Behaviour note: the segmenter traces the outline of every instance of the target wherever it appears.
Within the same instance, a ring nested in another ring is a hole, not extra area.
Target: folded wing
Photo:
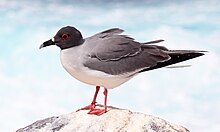
[[[95,41],[96,45],[95,46],[92,50],[89,55],[89,59],[88,59],[84,62],[84,66],[94,70],[98,70],[112,75],[129,74],[134,74],[140,71],[153,66],[157,65],[157,63],[166,61],[166,60],[170,59],[170,56],[164,51],[168,50],[166,48],[161,46],[151,45],[149,44],[161,42],[162,40],[153,41],[145,43],[141,43],[134,41],[134,39],[129,37],[125,35],[118,35],[124,30],[116,29],[110,29],[92,36],[92,37]]]

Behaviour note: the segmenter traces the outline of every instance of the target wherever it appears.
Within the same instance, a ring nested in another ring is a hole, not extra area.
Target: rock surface
[[[26,127],[20,129],[15,132],[188,132],[190,131],[183,127],[169,122],[159,118],[144,114],[135,112],[132,112],[128,110],[111,107],[108,107],[108,112],[100,116],[92,115],[87,114],[88,111],[85,111],[73,112],[69,114],[53,117],[52,117],[37,121],[34,123]]]

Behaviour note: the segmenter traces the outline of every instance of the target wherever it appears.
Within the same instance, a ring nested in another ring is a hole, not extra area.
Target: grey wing
[[[165,48],[161,46],[157,46],[144,44],[134,41],[134,39],[126,36],[124,35],[118,35],[119,32],[115,32],[112,34],[108,33],[108,35],[100,35],[102,34],[97,35],[95,41],[96,45],[92,50],[88,57],[90,57],[84,62],[84,66],[94,70],[98,70],[112,75],[117,75],[129,73],[134,73],[142,70],[148,67],[154,66],[159,62],[165,61],[166,60],[170,58],[168,54],[162,51],[167,48]],[[163,50],[160,49],[162,48]]]
[[[133,39],[128,37],[124,35],[114,35],[112,36],[103,38],[96,42],[96,45],[92,50],[90,54],[92,58],[94,57],[99,59],[101,61],[108,61],[119,60],[128,56],[133,56],[139,53],[141,49],[141,44],[137,42],[133,41]]]

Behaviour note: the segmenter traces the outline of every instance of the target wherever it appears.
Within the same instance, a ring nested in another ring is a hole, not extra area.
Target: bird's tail
[[[169,51],[165,51],[171,58],[168,60],[163,62],[159,62],[158,64],[154,66],[144,70],[145,71],[151,70],[159,68],[168,66],[174,64],[184,61],[198,57],[203,55],[205,54],[203,53],[208,51],[204,51],[190,50],[167,50]]]

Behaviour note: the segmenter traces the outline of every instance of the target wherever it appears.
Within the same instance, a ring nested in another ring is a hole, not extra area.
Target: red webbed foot
[[[92,109],[87,113],[90,114],[91,114],[99,116],[107,112],[108,111],[104,108],[105,109]]]
[[[92,103],[89,105],[84,107],[77,110],[76,112],[80,111],[81,110],[91,110],[95,108],[96,104],[97,103]]]

